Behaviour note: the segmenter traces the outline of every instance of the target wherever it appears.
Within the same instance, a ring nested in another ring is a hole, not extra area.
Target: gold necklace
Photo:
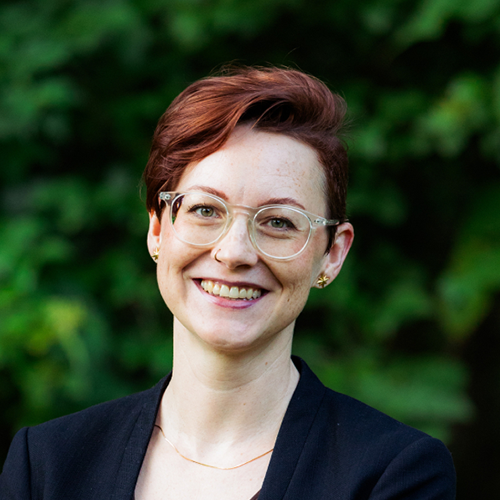
[[[155,424],[155,427],[159,428],[162,434],[164,439],[176,452],[179,455],[184,459],[191,462],[202,466],[216,469],[221,470],[232,470],[241,467],[258,459],[272,452],[275,449],[273,448],[258,456],[238,465],[230,467],[220,467],[199,462],[191,459],[185,456],[176,448],[174,444],[169,441],[165,435],[163,430],[160,425]]]

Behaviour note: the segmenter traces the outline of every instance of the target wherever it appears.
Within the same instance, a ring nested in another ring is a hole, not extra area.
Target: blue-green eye
[[[271,226],[274,228],[281,229],[283,229],[290,226],[289,222],[284,219],[283,219],[276,218],[269,221]]]
[[[203,217],[210,217],[214,216],[215,212],[214,208],[213,207],[203,206],[201,207],[197,207],[195,210],[195,212]]]

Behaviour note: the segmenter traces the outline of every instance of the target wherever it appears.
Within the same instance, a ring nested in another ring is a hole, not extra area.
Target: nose
[[[217,243],[212,250],[212,257],[225,264],[228,269],[235,269],[242,266],[252,266],[256,264],[258,260],[258,254],[251,241],[249,231],[248,217],[243,214],[238,214],[233,220],[226,234]]]

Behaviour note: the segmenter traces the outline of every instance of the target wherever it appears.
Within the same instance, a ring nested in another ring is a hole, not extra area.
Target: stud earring
[[[324,274],[322,274],[317,280],[317,284],[320,288],[324,288],[327,284],[329,280],[328,276],[327,276]]]
[[[154,261],[156,262],[158,261],[160,248],[158,247],[156,247],[156,248],[152,254],[151,256]]]

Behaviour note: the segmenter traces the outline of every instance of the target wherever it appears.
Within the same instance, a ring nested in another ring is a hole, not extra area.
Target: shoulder
[[[335,424],[337,433],[354,442],[359,441],[373,441],[382,442],[387,439],[393,442],[396,437],[404,442],[411,442],[428,436],[421,431],[404,424],[382,412],[354,398],[326,388],[320,411],[330,425]]]
[[[335,476],[339,489],[344,491],[345,497],[379,499],[391,498],[426,499],[453,499],[455,494],[455,472],[451,455],[443,443],[421,431],[404,424],[377,410],[353,398],[326,388],[303,362],[301,369],[304,379],[303,392],[317,393],[318,406],[308,405],[315,411],[314,420],[310,427],[304,451],[319,464],[316,474],[320,483],[331,484],[331,477]]]
[[[299,363],[301,378],[297,391],[303,406],[308,406],[309,411],[315,411],[315,424],[326,433],[335,433],[336,439],[348,446],[360,443],[378,445],[385,445],[397,449],[407,444],[424,439],[433,439],[423,432],[407,425],[368,405],[354,398],[331,389],[324,386],[304,361],[296,358],[294,362]]]
[[[382,412],[346,395],[327,389],[321,410],[318,415],[323,432],[335,439],[337,449],[341,449],[349,453],[359,461],[369,462],[384,469],[399,463],[411,469],[415,473],[420,469],[432,467],[436,470],[447,471],[450,477],[454,477],[454,468],[450,452],[442,442],[419,430],[398,421]]]
[[[113,477],[120,468],[124,454],[134,446],[138,456],[145,450],[163,392],[168,381],[167,377],[151,389],[129,396],[96,405],[76,413],[58,418],[33,427],[21,429],[16,435],[11,445],[0,479],[0,495],[11,488],[32,488],[34,492],[41,488],[54,488],[53,492],[73,490],[77,499],[76,491],[81,491],[93,484],[103,482],[103,474]]]
[[[64,436],[67,438],[97,434],[107,433],[107,431],[117,430],[116,426],[122,426],[135,420],[140,412],[151,407],[155,407],[158,400],[162,393],[164,379],[155,386],[147,390],[117,399],[101,403],[75,413],[57,418],[30,428],[29,432],[30,440],[52,435],[56,433],[60,437]]]
[[[165,378],[153,387],[147,390],[117,399],[101,403],[75,413],[57,418],[30,428],[27,430],[30,446],[39,446],[50,447],[56,446],[59,452],[65,447],[80,446],[90,440],[99,439],[106,435],[106,439],[119,441],[125,438],[127,431],[135,422],[142,412],[155,412],[158,403],[162,395]],[[57,435],[57,446],[54,439]]]

